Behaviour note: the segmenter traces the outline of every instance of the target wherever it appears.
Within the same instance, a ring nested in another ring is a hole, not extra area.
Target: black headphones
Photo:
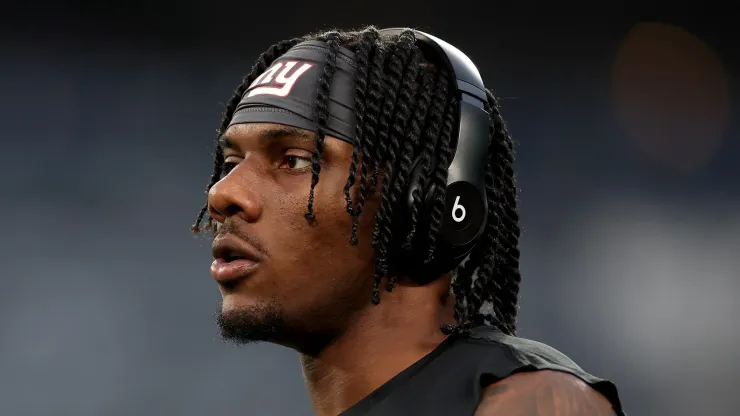
[[[472,250],[485,230],[488,211],[485,184],[485,170],[488,159],[489,135],[489,113],[484,110],[487,100],[486,91],[478,70],[470,59],[462,52],[448,43],[431,35],[411,29],[390,28],[378,31],[381,35],[396,36],[407,30],[412,30],[416,36],[417,46],[439,58],[437,63],[445,64],[456,80],[459,110],[456,122],[457,134],[453,136],[454,153],[448,172],[445,208],[442,225],[437,238],[433,261],[423,266],[419,259],[399,258],[400,263],[413,268],[410,274],[420,283],[425,284],[456,268]],[[413,204],[413,192],[425,190],[432,185],[428,179],[422,177],[421,157],[416,157],[409,179],[410,183],[405,196],[409,209]],[[429,198],[424,205],[428,207],[434,202]],[[424,232],[419,228],[416,235]]]

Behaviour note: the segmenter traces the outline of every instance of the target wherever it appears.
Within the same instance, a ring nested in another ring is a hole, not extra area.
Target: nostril
[[[230,217],[235,215],[243,211],[241,207],[239,205],[235,204],[230,204],[225,207],[225,210],[224,214],[226,217]]]
[[[208,213],[211,218],[218,222],[223,222],[224,215],[217,209],[215,207],[213,204],[209,204],[208,207]]]

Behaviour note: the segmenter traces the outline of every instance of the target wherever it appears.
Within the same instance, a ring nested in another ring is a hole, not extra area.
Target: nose
[[[240,165],[211,187],[208,193],[208,206],[209,214],[217,223],[222,223],[228,218],[234,216],[241,216],[244,221],[253,222],[257,220],[261,214],[261,203],[257,195],[254,191],[255,179],[246,174],[248,167]]]

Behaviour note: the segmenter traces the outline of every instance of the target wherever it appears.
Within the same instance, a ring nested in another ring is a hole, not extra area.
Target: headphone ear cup
[[[421,196],[423,196],[423,182],[422,175],[423,171],[420,157],[416,157],[412,165],[411,172],[409,176],[409,182],[405,194],[406,208],[405,210],[408,215],[412,211],[414,203],[414,194],[417,193]]]
[[[417,157],[413,162],[404,196],[405,200],[405,205],[403,208],[403,213],[398,229],[404,240],[411,230],[411,216],[418,199],[419,205],[416,210],[414,240],[419,239],[425,239],[428,233],[431,210],[430,208],[433,201],[432,197],[437,186],[431,180],[429,175],[424,175],[425,165],[421,157]],[[404,258],[407,262],[416,264],[425,260],[427,255],[426,250],[422,253],[414,249],[412,241],[412,246],[403,248],[402,251]],[[430,166],[434,167],[435,159],[432,159]]]
[[[396,259],[410,266],[416,267],[417,260],[412,246],[407,248],[404,244],[408,235],[412,230],[411,225],[411,213],[413,212],[415,201],[414,194],[419,198],[424,198],[430,193],[424,187],[429,184],[423,177],[423,165],[421,157],[416,157],[412,163],[410,171],[404,192],[401,197],[399,211],[395,214],[393,219],[394,241],[391,251]],[[427,200],[421,200],[422,204],[417,210],[415,234],[417,236],[427,231]]]

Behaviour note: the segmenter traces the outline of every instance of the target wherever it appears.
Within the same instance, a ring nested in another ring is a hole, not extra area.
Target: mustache
[[[244,241],[253,247],[262,254],[266,254],[265,245],[260,238],[252,234],[247,233],[230,221],[228,221],[218,225],[215,232],[213,234],[213,240],[221,236],[229,234],[234,236]]]

